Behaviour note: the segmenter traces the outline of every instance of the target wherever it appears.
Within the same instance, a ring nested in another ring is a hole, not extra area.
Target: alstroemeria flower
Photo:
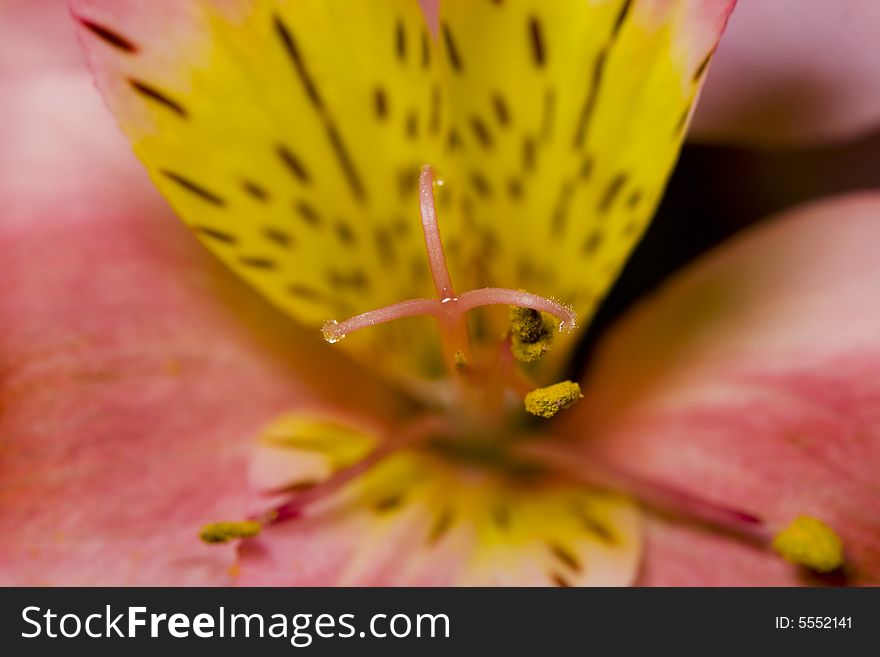
[[[105,188],[100,180],[70,194],[90,217],[42,234],[27,202],[7,243],[16,285],[0,307],[9,323],[1,353],[17,355],[3,381],[4,424],[15,438],[2,463],[12,474],[0,523],[18,536],[4,546],[4,561],[18,565],[14,581],[311,584],[629,584],[643,570],[642,582],[681,582],[691,568],[703,582],[768,583],[797,581],[806,573],[779,557],[867,582],[876,575],[880,513],[869,468],[878,461],[870,374],[878,323],[868,307],[876,199],[842,201],[775,224],[693,271],[613,334],[581,388],[573,381],[574,315],[584,327],[649,220],[672,166],[711,55],[733,3],[727,0],[618,0],[560,3],[447,1],[434,40],[415,2],[300,2],[146,3],[81,0],[73,3],[100,86],[151,175],[185,223],[227,265],[295,321],[288,324],[191,249],[166,223],[119,222],[143,188]],[[49,241],[80,243],[83,224],[91,234],[82,249],[54,250]],[[640,503],[651,516],[645,561]]]

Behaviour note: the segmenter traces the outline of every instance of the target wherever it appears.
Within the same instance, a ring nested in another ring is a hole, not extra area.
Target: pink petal
[[[584,388],[585,401],[569,414],[568,430],[591,438],[591,447],[640,475],[680,486],[713,501],[758,514],[779,529],[801,513],[821,518],[841,535],[851,563],[853,582],[877,582],[880,577],[880,480],[880,305],[876,302],[880,269],[876,246],[880,237],[880,194],[866,193],[822,202],[793,211],[756,228],[690,267],[622,321],[603,344]],[[645,583],[781,584],[807,580],[773,555],[726,540],[660,524],[650,530]]]
[[[74,69],[83,65],[85,58],[77,41],[66,3],[62,0],[3,0],[0,13],[0,75],[51,67],[56,69],[67,68]]]
[[[117,132],[84,71],[0,79],[0,129],[0,250],[3,254],[3,286],[0,292],[0,464],[0,584],[202,584],[226,582],[234,548],[205,547],[196,536],[203,522],[240,518],[244,510],[248,456],[258,431],[280,412],[305,405],[344,406],[353,414],[377,415],[389,402],[357,371],[328,350],[317,336],[305,335],[257,299],[210,258],[167,210]]]
[[[777,145],[807,141],[824,141],[844,138],[871,130],[880,124],[880,53],[876,37],[880,29],[880,5],[874,0],[810,0],[808,9],[802,0],[753,1],[740,3],[720,44],[692,128],[692,135],[701,140]]]

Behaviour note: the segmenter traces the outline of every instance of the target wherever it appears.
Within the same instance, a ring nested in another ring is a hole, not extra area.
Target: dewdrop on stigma
[[[336,320],[329,320],[322,326],[322,334],[324,339],[331,344],[335,344],[346,337],[345,333],[340,334],[333,331],[333,327],[337,326],[340,323]]]

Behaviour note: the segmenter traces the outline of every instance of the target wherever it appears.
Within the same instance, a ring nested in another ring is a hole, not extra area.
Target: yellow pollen
[[[510,311],[510,322],[511,352],[516,359],[522,362],[533,362],[539,360],[550,349],[557,327],[558,321],[550,315],[539,312],[533,309],[513,306]]]
[[[261,523],[254,521],[240,521],[236,522],[221,522],[205,525],[201,530],[199,535],[202,541],[211,544],[224,543],[234,539],[255,537],[261,531],[262,527]]]
[[[564,381],[543,388],[539,388],[528,393],[524,399],[525,410],[533,415],[546,418],[552,418],[560,411],[570,407],[583,397],[579,384],[571,381]]]
[[[454,355],[454,362],[456,367],[460,370],[467,368],[467,360],[464,353],[461,351],[456,351]]]
[[[821,573],[829,572],[840,568],[844,563],[844,558],[842,542],[833,529],[818,519],[808,516],[799,516],[788,527],[778,533],[773,540],[773,548],[788,561]]]

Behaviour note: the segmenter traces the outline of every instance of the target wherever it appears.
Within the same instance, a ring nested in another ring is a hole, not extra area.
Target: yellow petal
[[[433,42],[416,0],[318,0],[138,3],[79,0],[75,4],[99,83],[112,108],[159,188],[198,238],[225,263],[291,316],[316,328],[329,319],[345,317],[406,298],[431,294],[415,191],[419,167],[426,162],[438,164],[440,137],[443,132],[442,101]],[[343,347],[367,348],[355,338]]]
[[[583,326],[615,278],[651,218],[678,153],[684,130],[707,64],[733,3],[728,0],[602,0],[474,2],[470,0],[449,0],[441,4],[440,39],[443,48],[444,78],[451,114],[448,138],[454,148],[450,178],[469,229],[465,259],[460,265],[479,284],[521,288],[573,304]]]

